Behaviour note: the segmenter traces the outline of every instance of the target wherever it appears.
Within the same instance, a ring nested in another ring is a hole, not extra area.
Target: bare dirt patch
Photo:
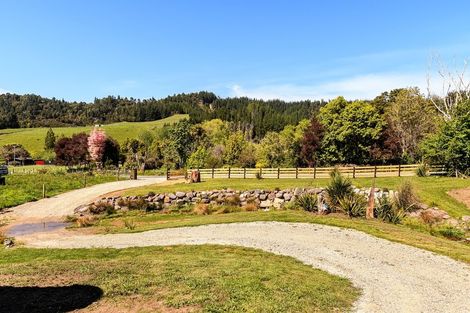
[[[458,189],[449,191],[448,194],[455,199],[460,202],[465,204],[469,209],[470,207],[470,188],[465,188],[461,189]]]

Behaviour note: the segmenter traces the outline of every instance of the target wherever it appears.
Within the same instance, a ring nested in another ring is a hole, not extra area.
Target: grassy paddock
[[[435,252],[470,264],[470,245],[462,242],[453,241],[440,237],[433,236],[424,228],[413,229],[405,225],[397,225],[385,223],[377,220],[351,219],[341,214],[317,215],[302,211],[283,210],[285,211],[272,211],[242,212],[222,214],[205,215],[144,213],[139,211],[132,211],[124,215],[101,219],[91,230],[97,233],[110,233],[139,232],[156,229],[187,226],[196,226],[210,224],[242,222],[267,221],[294,222],[314,223],[354,229],[364,232],[377,237],[405,244]],[[126,222],[133,225],[132,229],[126,226]]]
[[[44,141],[48,128],[20,128],[18,129],[4,129],[0,130],[0,146],[13,143],[22,144],[33,156],[38,155],[44,151]],[[110,124],[101,126],[106,130],[107,134],[121,143],[127,138],[136,138],[143,130],[154,130],[160,128],[166,123],[171,124],[189,116],[178,114],[161,120],[145,122],[123,122]],[[63,127],[53,128],[56,137],[65,136],[70,136],[74,134],[82,132],[89,133],[92,127],[93,126],[83,126],[81,127]]]
[[[205,246],[183,246],[118,249],[81,249],[67,250],[17,249],[7,250],[0,248],[0,272],[1,286],[64,286],[74,284],[88,285],[100,288],[103,292],[103,299],[88,308],[99,312],[120,310],[124,308],[133,309],[141,305],[142,310],[165,312],[179,309],[183,312],[347,312],[361,293],[347,280],[310,267],[292,258],[270,254],[257,250],[234,247],[203,245]],[[21,305],[30,305],[35,302],[45,306],[50,304],[50,299],[29,298]],[[15,299],[3,299],[0,292],[0,312],[3,305],[14,303]],[[55,301],[72,301],[65,297]]]
[[[46,190],[46,196],[49,197],[64,192],[85,187],[85,177],[87,186],[108,182],[117,180],[115,175],[106,175],[96,174],[89,176],[82,173],[78,174],[68,173],[57,173],[49,172],[44,174],[20,174],[10,175],[6,177],[6,186],[0,186],[0,209],[14,206],[31,201],[34,201],[42,198],[43,184],[45,184]]]
[[[465,215],[470,215],[470,209],[463,204],[450,197],[447,193],[450,190],[470,187],[470,180],[446,177],[408,177],[404,178],[396,177],[376,178],[376,187],[395,189],[404,181],[411,181],[421,201],[429,205],[434,205],[448,212],[451,216],[458,217]],[[144,195],[150,192],[167,192],[232,188],[237,190],[286,188],[301,187],[325,187],[328,183],[330,179],[263,179],[259,180],[255,179],[210,179],[197,184],[179,184],[163,186],[156,185],[133,189],[131,189],[124,194],[129,195]],[[354,185],[358,187],[370,187],[373,182],[374,178],[360,178],[352,180]]]

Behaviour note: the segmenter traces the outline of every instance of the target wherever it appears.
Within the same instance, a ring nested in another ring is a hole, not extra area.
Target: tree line
[[[108,96],[100,99],[96,98],[93,103],[77,102],[69,102],[53,98],[46,98],[31,94],[24,95],[10,94],[0,94],[0,129],[9,128],[80,126],[127,121],[132,122],[152,121],[168,117],[175,114],[189,114],[192,122],[196,123],[217,118],[228,121],[237,123],[246,130],[250,132],[252,138],[259,138],[271,130],[279,131],[286,125],[298,123],[302,119],[319,109],[325,102],[319,101],[310,101],[288,102],[277,100],[268,101],[245,98],[221,98],[210,92],[197,92],[199,93],[180,94],[167,97],[163,99],[139,99]]]
[[[190,118],[157,130],[143,132],[136,138],[129,138],[119,145],[113,138],[106,137],[107,143],[103,143],[103,156],[96,163],[111,165],[121,164],[126,167],[148,169],[164,167],[176,168],[236,167],[304,167],[337,165],[384,164],[401,164],[423,162],[445,164],[451,173],[469,174],[470,160],[470,100],[463,96],[444,115],[437,105],[449,100],[425,97],[416,87],[385,92],[370,101],[348,101],[341,96],[328,102],[310,102],[256,101],[246,98],[220,99],[209,93],[203,93],[170,97],[177,103],[186,103],[187,99],[193,97],[199,108],[190,113]],[[45,139],[45,150],[54,150],[56,163],[72,166],[79,164],[89,164],[93,159],[87,146],[90,134],[80,134],[56,140],[51,128]],[[11,156],[12,147],[6,147],[4,155]],[[103,113],[109,110],[98,107]],[[206,112],[199,115],[193,112]]]

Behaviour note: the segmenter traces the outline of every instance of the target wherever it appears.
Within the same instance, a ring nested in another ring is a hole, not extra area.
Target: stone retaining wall
[[[230,189],[205,191],[197,191],[166,193],[161,193],[157,194],[151,193],[145,196],[111,197],[104,198],[84,206],[78,207],[74,213],[81,214],[91,213],[95,207],[111,207],[115,210],[128,210],[133,203],[143,205],[147,204],[157,210],[168,208],[172,206],[181,206],[198,203],[218,205],[228,205],[245,206],[250,203],[254,204],[262,209],[281,208],[287,203],[293,201],[300,196],[306,194],[317,195],[319,203],[323,203],[325,192],[323,188],[290,188],[292,189],[274,190],[264,190],[258,189],[254,190],[242,191]],[[383,196],[389,196],[391,192],[379,189],[375,189],[375,195],[376,199]],[[356,193],[362,194],[366,197],[370,194],[370,189],[355,189]]]

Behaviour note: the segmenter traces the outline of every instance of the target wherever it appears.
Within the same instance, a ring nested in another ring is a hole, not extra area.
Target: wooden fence
[[[281,179],[288,178],[300,179],[305,178],[313,179],[320,178],[328,178],[330,172],[336,167],[315,167],[313,168],[223,168],[199,169],[202,179],[223,178],[240,178],[244,179],[256,177]],[[398,177],[415,176],[419,164],[414,164],[410,165],[393,165],[371,166],[359,166],[337,167],[340,172],[346,176],[351,178],[380,177]],[[428,168],[428,175],[441,175],[446,173],[444,166],[434,165]],[[188,169],[187,176],[191,171],[197,169]]]

